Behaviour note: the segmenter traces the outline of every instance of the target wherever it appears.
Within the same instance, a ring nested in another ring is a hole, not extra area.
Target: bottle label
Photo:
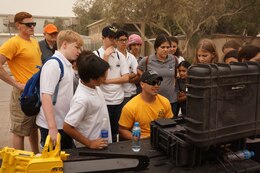
[[[137,137],[141,136],[140,135],[140,131],[138,130],[134,130],[133,129],[132,136]]]
[[[108,130],[101,130],[101,138],[108,138]]]

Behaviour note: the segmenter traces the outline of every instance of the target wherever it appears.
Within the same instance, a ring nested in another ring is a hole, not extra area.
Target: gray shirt
[[[50,57],[54,54],[55,50],[57,50],[57,46],[54,46],[53,49],[50,48],[45,39],[40,41],[39,40],[39,44],[42,54],[41,58],[42,62],[43,63],[44,63],[46,59]]]
[[[146,60],[147,57],[144,58],[139,62],[138,69],[142,71],[151,70],[156,71],[159,75],[163,77],[163,81],[162,82],[158,93],[164,96],[169,99],[170,103],[178,102],[177,101],[177,93],[176,93],[174,84],[175,78],[176,59],[174,56],[170,55],[169,54],[164,62],[163,62],[157,59],[156,55],[154,54],[152,55],[150,55],[149,58],[148,63]],[[146,66],[147,63],[147,68]]]

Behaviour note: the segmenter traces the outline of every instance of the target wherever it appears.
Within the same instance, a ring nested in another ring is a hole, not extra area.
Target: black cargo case
[[[187,113],[185,117],[186,141],[198,147],[207,147],[243,138],[256,136],[260,134],[260,84],[260,63],[250,62],[248,63],[220,64],[198,64],[190,67],[188,71],[187,88],[188,88],[187,99]]]

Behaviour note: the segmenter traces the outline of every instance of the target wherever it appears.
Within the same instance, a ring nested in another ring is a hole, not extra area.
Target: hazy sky
[[[0,14],[14,14],[21,11],[26,11],[32,14],[32,15],[51,16],[58,16],[65,17],[69,16],[70,17],[75,16],[72,10],[73,4],[77,1],[75,0],[0,0]]]

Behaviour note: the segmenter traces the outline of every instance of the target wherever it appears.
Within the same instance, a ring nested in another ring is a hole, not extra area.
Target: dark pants
[[[122,107],[122,103],[118,105],[107,105],[108,110],[110,119],[111,130],[112,134],[112,140],[113,142],[117,142],[117,138],[119,125],[118,122],[120,118]]]
[[[122,109],[121,107],[122,110],[123,108],[127,102],[131,100],[133,97],[133,96],[129,97],[124,97],[124,99],[122,103],[121,104]]]
[[[68,135],[62,130],[58,130],[59,134],[60,132],[61,138],[61,142],[60,140],[61,148],[62,149],[70,149],[75,148],[75,146],[72,138]],[[41,127],[39,127],[41,136],[41,138],[40,142],[41,146],[44,146],[46,139],[48,135],[49,130]]]
[[[178,102],[173,102],[175,103],[171,103],[172,113],[173,111],[174,117],[177,117],[179,112],[179,107]]]

